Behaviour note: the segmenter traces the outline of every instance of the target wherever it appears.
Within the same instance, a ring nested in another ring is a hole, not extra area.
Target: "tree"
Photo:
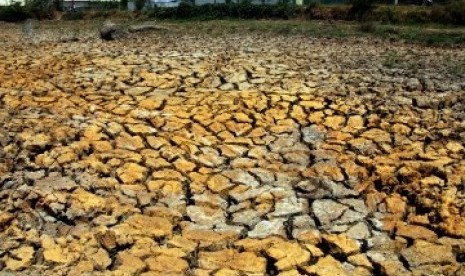
[[[127,10],[128,6],[128,0],[120,0],[120,9],[123,10]]]
[[[365,20],[367,15],[373,11],[374,7],[374,0],[353,0],[351,1],[352,5],[349,13],[351,17],[361,22]]]
[[[34,17],[38,19],[52,19],[54,15],[56,4],[55,0],[26,0],[25,5],[25,9]]]
[[[137,11],[141,11],[143,9],[147,2],[146,0],[134,0],[135,10]]]

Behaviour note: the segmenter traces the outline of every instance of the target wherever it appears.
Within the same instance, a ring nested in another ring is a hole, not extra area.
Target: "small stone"
[[[9,212],[3,212],[5,211],[1,212],[0,213],[0,229],[4,228],[3,227],[7,226],[8,223],[14,219],[14,215],[13,214]]]
[[[387,210],[391,213],[401,216],[402,216],[405,214],[406,210],[406,204],[404,200],[399,196],[393,196],[386,198],[386,204]]]
[[[405,83],[406,86],[409,91],[421,91],[423,87],[422,86],[420,81],[416,78],[410,78],[406,80]]]
[[[306,272],[311,275],[324,276],[347,276],[349,275],[345,270],[341,263],[329,255],[330,256],[322,257],[324,258],[319,258],[316,264],[311,266],[308,266],[304,267],[305,272]]]
[[[38,193],[43,196],[46,196],[51,193],[55,191],[70,191],[77,187],[77,186],[76,182],[69,177],[55,176],[50,176],[43,178],[36,181],[34,187],[34,191]]]
[[[207,248],[205,247],[214,248],[224,248],[239,237],[238,233],[234,231],[219,231],[200,229],[187,229],[182,232],[183,237],[189,240],[196,242],[200,248]]]
[[[34,255],[34,248],[30,246],[26,246],[16,249],[12,250],[10,253],[10,257],[7,258],[5,262],[6,268],[12,271],[17,271],[22,270],[27,268],[32,264],[32,260]]]
[[[225,215],[221,209],[215,209],[204,206],[188,206],[186,210],[189,217],[192,221],[200,224],[203,225],[211,227],[216,224],[223,223],[225,223],[226,219]]]
[[[219,175],[215,175],[210,178],[207,183],[209,189],[216,193],[220,193],[228,189],[232,188],[235,184],[233,184],[227,177],[217,174]]]
[[[139,136],[132,136],[127,133],[124,132],[120,134],[120,135],[116,140],[116,147],[133,151],[136,151],[144,148],[145,146],[141,137]]]
[[[364,121],[362,116],[356,115],[354,116],[350,116],[347,122],[347,126],[342,130],[345,131],[352,133],[364,128]]]
[[[405,259],[411,267],[416,267],[433,264],[442,265],[455,263],[455,256],[452,252],[452,248],[447,245],[439,245],[420,240],[417,240],[411,247],[403,249],[401,252],[401,254]]]
[[[181,258],[177,257],[160,255],[160,256],[148,258],[145,262],[147,263],[149,270],[154,271],[161,273],[176,273],[181,274],[186,272],[189,268],[187,261]]]
[[[334,181],[343,181],[345,178],[340,168],[334,165],[328,163],[322,162],[320,162],[313,165],[312,168],[316,173],[318,176],[322,177],[326,177]]]
[[[388,276],[407,275],[411,276],[411,273],[397,257],[398,256],[393,256],[389,258],[382,257],[381,255],[368,253],[368,254],[373,263],[377,264],[380,268],[383,273]]]
[[[335,234],[332,234],[328,235],[322,235],[323,240],[328,243],[329,246],[332,253],[336,254],[351,255],[360,251],[360,244],[356,241],[347,237],[345,234],[341,234],[337,235]]]
[[[71,268],[68,275],[71,276],[77,276],[84,275],[93,271],[94,269],[94,265],[92,261],[88,260],[84,261],[81,261]]]
[[[167,244],[169,247],[178,248],[180,249],[187,254],[188,254],[194,251],[197,247],[197,243],[185,238],[186,237],[180,236],[174,236],[173,238],[167,241]]]
[[[345,117],[341,116],[327,116],[325,120],[324,125],[334,130],[340,129],[345,123]]]
[[[275,206],[274,212],[270,213],[269,216],[272,217],[282,217],[286,216],[286,217],[294,214],[303,213],[306,208],[306,203],[304,200],[296,198],[295,196],[290,196],[279,200],[279,201],[275,202],[274,208]]]
[[[38,133],[40,134],[33,135],[27,138],[27,139],[24,143],[25,148],[29,150],[33,150],[39,148],[44,148],[52,143],[52,139],[49,135],[42,133]]]
[[[321,101],[311,100],[313,101],[302,101],[298,104],[303,107],[317,110],[323,109],[325,107],[325,103]]]
[[[105,199],[92,193],[86,191],[78,187],[71,195],[71,202],[69,207],[66,213],[68,217],[73,218],[77,216],[88,216],[93,214],[96,212],[104,210],[106,201]]]
[[[246,171],[240,169],[237,169],[233,170],[224,172],[224,176],[229,177],[232,182],[240,184],[245,184],[243,185],[255,187],[259,185],[258,181],[249,173]]]
[[[304,274],[298,273],[300,272],[296,269],[291,269],[293,270],[283,271],[281,273],[280,271],[279,276],[300,276]]]
[[[221,157],[216,151],[211,149],[209,150],[205,150],[205,153],[203,153],[197,156],[193,156],[194,161],[195,160],[204,166],[213,168],[221,166],[225,161],[225,158]]]
[[[41,237],[41,243],[43,250],[44,248],[43,254],[44,260],[47,262],[59,264],[65,264],[69,263],[79,256],[77,256],[70,254],[66,254],[69,253],[65,251],[60,245],[56,244],[54,240],[47,236],[43,236],[45,237]]]
[[[193,163],[184,159],[180,159],[182,158],[178,159],[174,162],[174,165],[176,168],[178,170],[185,173],[192,172],[195,168],[196,167],[195,163]]]
[[[463,145],[457,142],[453,141],[447,143],[446,148],[451,152],[455,154],[460,153],[464,151],[464,146],[461,146]]]
[[[94,223],[97,225],[101,225],[108,226],[116,224],[118,222],[116,217],[115,216],[101,215],[93,219],[93,224]]]
[[[150,87],[133,87],[129,89],[126,92],[127,95],[138,96],[145,94],[152,90],[152,88]]]
[[[146,135],[153,134],[157,132],[155,128],[147,126],[148,125],[142,124],[128,124],[126,125],[130,133],[132,133],[138,135]],[[136,137],[140,137],[138,136],[133,136]]]
[[[310,260],[311,254],[296,243],[284,242],[276,244],[269,248],[266,252],[269,256],[276,260],[275,266],[280,270],[288,270],[297,266],[304,264]]]
[[[232,219],[234,223],[246,225],[250,227],[254,227],[257,223],[261,221],[260,214],[260,213],[255,210],[251,209],[245,209],[247,210],[242,210],[233,214]]]
[[[315,258],[323,257],[325,254],[322,250],[315,245],[313,244],[304,244],[303,246],[310,252],[312,257],[317,257]]]
[[[317,228],[314,220],[311,216],[307,215],[301,215],[299,216],[295,216],[292,222],[293,229],[292,231],[292,235],[295,239],[296,238],[302,233],[306,231],[313,230]]]
[[[383,130],[375,128],[373,128],[361,134],[361,138],[362,137],[373,140],[374,141],[378,143],[390,143],[391,141],[391,137],[389,133]]]
[[[123,244],[130,243],[133,238],[139,237],[143,237],[158,238],[168,236],[172,234],[172,230],[173,226],[170,221],[165,218],[155,217],[151,217],[143,215],[136,214],[131,216],[122,223],[112,228],[115,233],[117,242]]]
[[[111,260],[107,251],[103,250],[104,249],[99,249],[96,253],[91,256],[91,259],[94,263],[95,268],[99,270],[105,270],[111,264],[112,260]]]
[[[312,210],[316,217],[322,225],[328,225],[335,220],[341,217],[345,211],[349,209],[349,207],[332,200],[328,199],[324,199],[320,200],[315,200],[312,205]]]
[[[369,261],[368,257],[364,254],[355,254],[357,255],[352,255],[347,258],[348,262],[356,266],[362,266],[367,268],[372,269],[373,267],[372,263]]]
[[[150,136],[148,137],[147,138],[147,142],[152,148],[157,150],[164,146],[168,146],[169,144],[169,143],[166,139],[161,137]]]
[[[369,228],[365,222],[360,222],[350,227],[349,229],[346,233],[347,237],[351,239],[362,240],[367,239],[371,236]]]
[[[303,231],[296,236],[296,239],[301,242],[305,244],[309,244],[314,245],[321,243],[321,233],[317,230],[305,230],[307,231]]]
[[[184,176],[179,172],[175,170],[168,169],[165,169],[161,170],[157,170],[152,173],[153,180],[154,179],[173,180],[180,181],[184,180]]]
[[[99,241],[101,245],[108,250],[110,250],[116,247],[117,246],[116,239],[114,232],[110,231],[105,232],[105,233],[98,236]]]
[[[145,179],[147,173],[147,169],[135,163],[127,163],[122,166],[122,167],[118,168],[116,172],[117,172],[118,176],[124,183],[129,184],[134,184],[141,181]]]
[[[340,199],[339,202],[347,205],[354,209],[354,211],[360,213],[365,216],[368,215],[368,210],[363,199],[347,198],[343,199]]]
[[[311,125],[311,126],[303,128],[302,127],[302,131],[303,141],[312,145],[314,145],[318,143],[323,141],[325,138],[325,134],[326,134],[323,128],[319,127],[316,125]]]
[[[440,225],[441,229],[450,235],[458,237],[465,238],[465,218],[460,216],[453,216],[446,218]]]
[[[436,240],[438,238],[437,237],[436,233],[422,226],[414,225],[400,225],[396,231],[396,235],[416,240],[419,239],[430,241]]]
[[[133,275],[137,274],[141,272],[146,268],[146,264],[139,258],[132,255],[126,251],[122,251],[117,254],[116,261],[116,268],[121,271],[128,274]]]
[[[463,272],[465,271],[463,265],[454,264],[450,265],[443,265],[434,264],[430,265],[425,265],[418,267],[412,269],[412,274],[413,276],[436,275],[464,275]]]
[[[229,91],[234,89],[234,85],[231,83],[226,83],[222,85],[219,88],[220,90],[225,91]]]
[[[445,182],[444,180],[436,176],[428,176],[430,177],[426,177],[421,180],[420,181],[422,187],[425,188],[429,188],[433,186],[444,186]]]
[[[225,249],[225,250],[214,252],[200,252],[199,257],[199,267],[206,269],[213,270],[221,268],[229,268],[235,270],[242,271],[246,273],[265,273],[266,269],[266,259],[258,256],[251,252],[246,252],[240,253],[235,251],[231,249]]]
[[[122,37],[124,34],[123,27],[119,25],[115,24],[108,20],[107,22],[106,20],[100,30],[100,37],[104,40],[113,40]]]
[[[286,237],[286,233],[284,223],[287,219],[273,219],[275,220],[267,221],[260,221],[253,229],[253,230],[248,232],[248,237],[253,238],[264,238],[275,235],[277,236]]]
[[[163,105],[163,101],[159,99],[153,99],[147,98],[140,101],[139,104],[140,107],[143,108],[150,110],[154,110],[158,109]]]

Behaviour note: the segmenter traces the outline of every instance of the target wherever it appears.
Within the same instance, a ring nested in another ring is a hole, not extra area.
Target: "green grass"
[[[391,69],[399,67],[400,60],[401,58],[397,52],[395,51],[389,51],[385,57],[384,61],[383,62],[383,66],[387,67],[387,68]]]
[[[229,34],[256,34],[272,36],[299,36],[319,38],[342,38],[359,37],[385,39],[386,43],[399,42],[420,44],[430,46],[449,46],[460,47],[465,46],[465,27],[461,27],[442,25],[398,25],[375,23],[370,23],[365,26],[352,22],[339,22],[296,20],[162,20],[155,23],[170,28],[174,31],[194,35],[207,35],[217,37],[225,36]],[[68,32],[71,30],[82,34],[89,33],[96,33],[104,20],[102,17],[93,19],[74,21],[51,21],[39,23],[41,30]],[[149,18],[123,18],[113,18],[112,20],[126,26],[142,22]]]
[[[457,28],[459,27],[452,28],[445,26],[430,28],[428,26],[416,25],[399,26],[389,25],[376,25],[372,33],[373,36],[390,39],[400,40],[434,46],[453,45],[465,45],[465,28]]]
[[[203,21],[189,20],[187,21],[161,21],[165,24],[172,25],[179,29],[186,32],[208,34],[214,36],[219,36],[230,33],[245,33],[250,32],[271,35],[295,35],[311,37],[344,38],[351,37],[370,37],[386,39],[390,41],[403,41],[409,43],[416,43],[433,46],[442,46],[465,45],[465,27],[453,27],[442,25],[396,25],[373,23],[373,26],[364,26],[351,22],[336,22],[293,20],[221,20]]]

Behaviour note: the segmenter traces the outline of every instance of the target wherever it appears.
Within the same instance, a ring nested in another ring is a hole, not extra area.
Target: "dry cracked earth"
[[[316,39],[294,36],[246,34],[228,34],[218,37],[179,32],[167,33],[151,32],[117,41],[104,42],[95,37],[65,43],[50,40],[30,44],[15,25],[2,25],[0,36],[0,199],[0,275],[317,275],[321,276],[364,275],[465,275],[465,94],[465,79],[446,70],[451,61],[465,58],[463,48],[443,49],[360,39]],[[386,53],[396,51],[402,58],[397,67],[385,66]]]

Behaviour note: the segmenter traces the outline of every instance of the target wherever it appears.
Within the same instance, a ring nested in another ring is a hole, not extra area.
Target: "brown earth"
[[[0,272],[37,275],[454,275],[465,275],[465,165],[464,78],[449,72],[447,56],[464,59],[464,49],[438,49],[357,39],[314,39],[295,36],[225,35],[217,37],[180,32],[139,34],[121,41],[103,42],[96,37],[63,43],[49,38],[35,44],[22,37],[18,26],[0,24],[0,123],[0,264]],[[387,68],[384,63],[389,51],[400,53],[404,58],[398,68]]]

